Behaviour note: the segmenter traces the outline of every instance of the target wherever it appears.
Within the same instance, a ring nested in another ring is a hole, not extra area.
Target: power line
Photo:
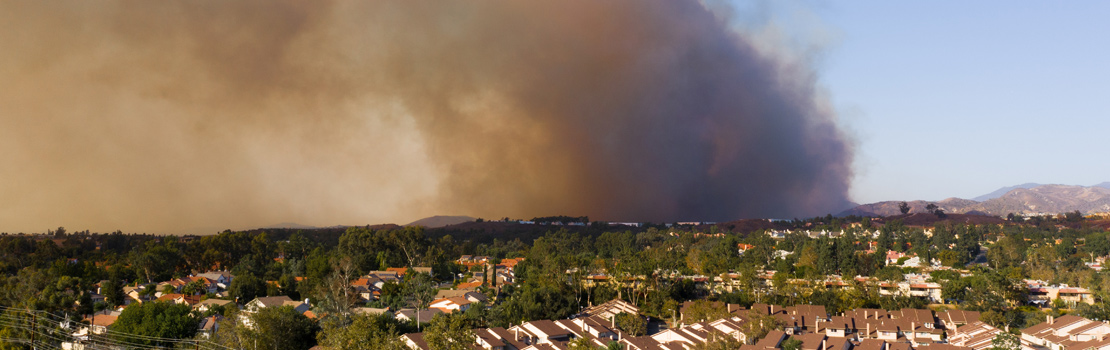
[[[100,332],[94,332],[93,325],[71,320],[67,315],[59,315],[44,311],[13,308],[0,306],[0,328],[9,329],[13,334],[0,339],[0,343],[14,343],[30,345],[35,349],[62,349],[64,344],[80,344],[86,349],[146,349],[189,348],[201,350],[236,350],[233,348],[203,339],[181,339],[147,336],[116,331],[105,328]],[[84,327],[88,333],[83,336],[74,335]]]

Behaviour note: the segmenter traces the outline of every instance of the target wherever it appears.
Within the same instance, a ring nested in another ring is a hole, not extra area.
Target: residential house
[[[204,339],[208,339],[219,330],[219,323],[223,321],[224,317],[218,314],[203,318],[202,318],[199,324],[197,335]]]
[[[210,271],[196,275],[199,277],[203,277],[215,283],[219,289],[226,289],[231,283],[234,277],[229,271]]]
[[[1105,350],[1110,349],[1110,344],[1103,344],[1110,332],[1110,327],[1107,323],[1095,321],[1072,315],[1067,315],[1059,317],[1047,316],[1046,321],[1032,327],[1022,330],[1021,341],[1023,350]]]
[[[1071,287],[1065,284],[1059,285],[1050,285],[1044,281],[1030,280],[1025,280],[1029,290],[1027,298],[1030,303],[1045,305],[1050,303],[1057,299],[1061,300],[1072,306],[1081,303],[1094,304],[1094,299],[1091,292],[1085,288]]]
[[[362,307],[358,308],[352,308],[351,311],[352,313],[368,315],[388,315],[392,316],[392,313],[389,308],[377,308]]]
[[[597,316],[603,319],[609,319],[621,313],[638,314],[640,310],[637,306],[620,299],[614,299],[607,302],[584,309],[579,315]]]
[[[470,290],[438,290],[435,299],[443,299],[457,297],[462,297],[468,300],[472,303],[484,303],[488,302],[488,297],[484,294]]]
[[[370,301],[377,300],[380,293],[380,287],[379,283],[382,283],[382,280],[376,277],[365,277],[354,280],[350,284],[351,286],[359,296],[359,299],[363,301]]]
[[[121,313],[118,311],[112,311],[106,310],[99,313],[95,314],[90,318],[86,318],[85,321],[89,322],[89,333],[94,334],[103,334],[107,332],[109,326],[111,326],[117,319]]]
[[[261,308],[271,307],[290,306],[302,314],[309,310],[311,305],[306,301],[302,302],[293,300],[287,296],[274,296],[270,297],[258,297],[246,304],[243,310],[248,313],[253,313],[258,312]]]
[[[429,350],[431,349],[424,338],[423,333],[410,333],[401,336],[401,340],[410,348],[416,350]]]
[[[177,304],[183,304],[189,306],[193,306],[201,301],[201,297],[193,295],[173,294],[165,294],[160,297],[156,299],[156,301],[163,302],[171,302]]]
[[[418,312],[413,309],[402,309],[395,313],[394,317],[398,320],[409,322],[413,322],[426,323],[430,322],[435,315],[444,314],[444,310],[428,308],[430,309],[423,309]]]
[[[525,344],[554,343],[569,341],[572,333],[568,330],[561,327],[553,321],[549,320],[538,320],[528,322],[509,328],[510,333],[518,331],[525,336]]]
[[[464,312],[470,308],[471,301],[463,296],[458,296],[456,297],[445,298],[432,301],[429,305],[429,308],[439,309],[447,313],[452,313],[456,311]]]
[[[194,309],[202,313],[206,312],[214,307],[229,307],[228,304],[232,307],[237,307],[232,301],[219,299],[209,298],[201,301],[193,305]]]
[[[960,326],[954,329],[951,336],[948,338],[948,342],[953,345],[959,346],[968,347],[974,350],[985,350],[993,348],[993,340],[1002,330],[980,321],[974,321],[974,322]]]

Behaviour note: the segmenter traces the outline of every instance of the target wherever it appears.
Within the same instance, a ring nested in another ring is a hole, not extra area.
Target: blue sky
[[[941,1],[917,2],[813,2],[739,3],[740,14],[765,13],[795,40],[819,49],[813,60],[821,82],[846,126],[859,142],[852,193],[856,202],[911,199],[938,200],[949,197],[971,198],[1005,186],[1029,182],[1090,185],[1110,179],[1110,31],[1110,2],[1082,1],[1061,2]]]

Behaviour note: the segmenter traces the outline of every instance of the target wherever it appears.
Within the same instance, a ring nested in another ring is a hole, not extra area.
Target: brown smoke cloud
[[[696,0],[575,1],[336,1],[95,1],[7,2],[0,6],[0,192],[0,231],[40,231],[60,225],[75,229],[181,232],[195,227],[238,228],[287,221],[318,225],[399,222],[433,214],[525,217],[563,214],[613,220],[709,220],[825,214],[846,204],[853,149],[817,92],[813,70],[754,48],[752,38],[731,31],[726,19]]]

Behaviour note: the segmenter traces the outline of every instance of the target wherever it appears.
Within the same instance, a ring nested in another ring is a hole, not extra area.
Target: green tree
[[[904,215],[909,213],[911,208],[910,207],[907,202],[904,201],[899,203],[899,208],[900,212]]]
[[[344,316],[328,317],[321,321],[321,330],[317,337],[320,345],[328,349],[339,350],[403,350],[408,348],[399,339],[395,321],[384,316],[363,314],[352,314]]]
[[[279,291],[279,295],[284,295],[288,296],[292,299],[297,300],[301,300],[301,295],[298,288],[298,283],[293,275],[289,274],[284,274],[278,281],[280,287]]]
[[[647,321],[640,315],[622,312],[615,316],[617,328],[634,336],[641,336],[646,334],[647,330]]]
[[[719,302],[715,303],[702,299],[691,302],[682,311],[682,322],[688,324],[716,320],[728,317],[728,313],[726,307]]]
[[[566,350],[596,350],[601,349],[594,345],[592,339],[588,337],[581,337],[573,340],[567,343]]]
[[[310,348],[316,345],[316,334],[319,327],[311,320],[297,311],[291,306],[283,306],[281,307],[270,307],[264,308],[248,316],[253,327],[245,331],[248,344],[255,344],[255,349],[288,350],[301,350]]]
[[[967,281],[959,279],[955,279],[942,283],[941,289],[942,297],[946,302],[950,300],[955,301],[962,301],[967,300],[967,292],[970,284]]]
[[[417,310],[417,316],[420,310],[427,308],[429,303],[433,300],[436,293],[435,283],[428,274],[421,273],[417,273],[410,268],[404,277],[403,288],[403,292],[407,297],[407,304],[411,307]],[[418,320],[418,328],[420,324],[429,320]]]
[[[967,262],[964,260],[964,256],[958,252],[953,250],[946,250],[941,251],[937,253],[937,257],[943,266],[957,267],[961,266]]]
[[[991,342],[992,346],[989,350],[1017,350],[1021,348],[1020,343],[1017,337],[1013,334],[1006,332],[1001,332],[994,337]]]
[[[469,350],[474,346],[475,336],[472,330],[468,326],[464,317],[454,316],[447,314],[441,314],[434,317],[424,332],[424,338],[427,342],[431,350]]]
[[[115,306],[123,305],[125,298],[122,288],[122,282],[120,281],[118,273],[111,273],[109,279],[100,286],[100,290],[106,301],[108,303]]]
[[[239,304],[244,304],[260,296],[266,296],[267,287],[264,281],[252,274],[237,275],[228,287],[228,295],[235,298]]]
[[[714,333],[706,342],[698,344],[692,347],[693,350],[740,350],[744,344],[737,339],[730,336],[719,336]]]
[[[349,283],[357,277],[354,267],[349,258],[343,258],[336,261],[333,266],[331,275],[317,287],[318,289],[316,295],[319,300],[317,306],[322,312],[336,315],[348,313],[350,309],[358,300],[358,295]]]
[[[802,341],[794,337],[791,337],[786,340],[782,342],[781,347],[782,350],[800,350],[802,343]]]
[[[189,283],[182,287],[182,294],[187,295],[195,295],[206,294],[207,288],[204,283],[199,280],[197,280]]]
[[[119,333],[114,336],[120,341],[140,343],[155,346],[172,346],[173,344],[154,341],[144,337],[183,339],[193,338],[197,331],[198,319],[193,315],[190,307],[186,305],[163,302],[135,303],[124,309],[110,329]]]
[[[749,321],[741,326],[741,331],[746,337],[747,343],[752,344],[766,336],[771,330],[779,329],[782,325],[782,321],[776,318],[772,315],[764,315],[755,310],[752,310],[747,314]]]

